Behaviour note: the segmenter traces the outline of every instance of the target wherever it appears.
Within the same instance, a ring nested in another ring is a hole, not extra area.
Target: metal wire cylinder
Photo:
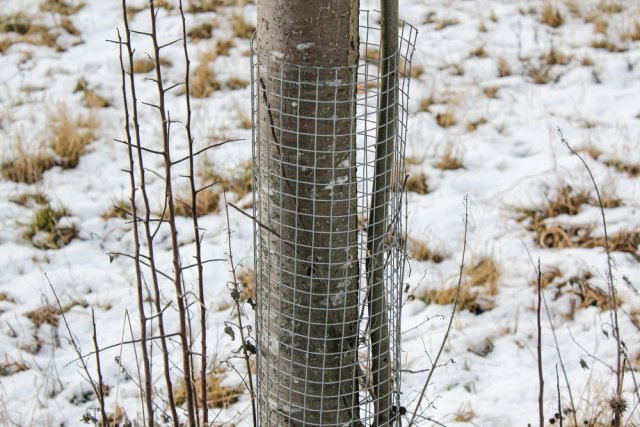
[[[377,413],[391,414],[389,425],[400,425],[399,409],[400,387],[400,306],[404,261],[405,221],[403,211],[404,160],[410,68],[417,31],[405,22],[400,27],[399,50],[387,58],[380,58],[380,30],[375,24],[378,13],[362,12],[360,35],[360,61],[357,67],[310,67],[283,62],[268,52],[256,52],[252,45],[252,78],[255,271],[256,289],[257,384],[259,423],[264,426],[359,426],[380,425]],[[385,163],[392,168],[387,177],[376,185],[376,140],[385,120],[393,120],[395,129]],[[374,218],[373,191],[387,193],[384,217]],[[380,87],[382,62],[387,61],[387,72],[398,76],[387,88]],[[380,106],[380,100],[385,91],[397,91],[395,106]],[[382,332],[389,343],[381,357],[373,351]],[[382,300],[372,301],[374,287],[384,289]],[[373,236],[371,224],[381,224],[382,235]],[[379,114],[381,108],[391,108],[395,114]],[[376,390],[386,390],[387,396],[379,396]],[[386,376],[373,370],[387,369]]]

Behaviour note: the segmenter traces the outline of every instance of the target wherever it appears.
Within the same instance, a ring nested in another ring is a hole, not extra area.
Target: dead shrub
[[[558,28],[564,24],[564,18],[560,13],[558,9],[554,8],[550,2],[546,2],[543,7],[540,18],[540,20],[542,23],[552,27],[553,28]]]
[[[464,268],[458,299],[458,310],[467,310],[477,315],[495,308],[495,303],[492,298],[497,294],[498,290],[497,284],[500,277],[500,271],[495,262],[490,257],[482,257]],[[457,290],[456,286],[452,286],[441,290],[429,290],[424,298],[426,304],[433,303],[441,305],[448,305],[454,303]]]
[[[56,162],[64,169],[75,168],[79,162],[80,157],[85,153],[86,146],[96,139],[96,130],[98,126],[97,118],[92,115],[84,115],[72,116],[65,105],[59,104],[57,111],[52,111],[48,114],[47,133],[49,137],[47,144],[57,157]]]
[[[418,194],[424,195],[429,193],[429,188],[427,182],[427,178],[426,174],[422,173],[409,174],[405,184],[405,191],[412,192]]]
[[[54,161],[52,157],[39,148],[34,152],[28,152],[21,138],[17,137],[15,144],[15,154],[13,158],[3,162],[0,167],[3,178],[14,182],[32,184],[39,182],[46,171],[54,166]]]

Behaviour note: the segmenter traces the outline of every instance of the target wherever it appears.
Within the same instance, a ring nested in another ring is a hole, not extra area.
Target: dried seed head
[[[611,398],[610,398],[608,402],[609,405],[613,412],[617,415],[621,415],[627,410],[628,406],[627,400],[622,397],[619,397],[615,396]]]

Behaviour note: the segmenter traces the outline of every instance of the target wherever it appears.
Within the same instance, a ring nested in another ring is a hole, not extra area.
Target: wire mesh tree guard
[[[399,26],[398,52],[381,59],[379,13],[361,12],[359,66],[350,67],[312,67],[283,62],[271,52],[257,52],[252,40],[252,81],[255,275],[256,285],[257,393],[259,424],[263,426],[347,426],[400,425],[400,309],[405,257],[404,164],[411,62],[418,30],[405,22]],[[393,129],[388,146],[392,149],[381,154],[377,147],[381,128]],[[389,92],[397,93],[391,106],[381,108],[381,99]],[[391,169],[385,174],[375,168],[380,160]],[[384,79],[383,68],[392,78]]]

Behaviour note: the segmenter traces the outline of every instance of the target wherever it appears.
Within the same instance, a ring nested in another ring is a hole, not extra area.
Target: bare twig
[[[468,196],[465,196],[464,201],[465,211],[463,216],[464,223],[463,247],[456,292],[451,314],[447,328],[442,340],[437,354],[431,365],[427,378],[422,389],[411,418],[407,427],[411,427],[414,423],[419,411],[421,403],[426,393],[429,384],[437,365],[449,336],[458,304],[463,275],[465,260],[467,241],[467,237],[469,221],[469,200]]]
[[[615,399],[622,405],[623,399],[622,393],[624,374],[624,350],[619,329],[618,312],[617,291],[613,277],[613,259],[610,251],[607,228],[606,217],[602,200],[598,186],[591,170],[582,156],[572,148],[568,141],[564,136],[560,127],[557,130],[561,141],[570,151],[574,155],[579,159],[588,173],[596,193],[598,201],[598,205],[602,218],[605,243],[605,249],[607,261],[607,271],[606,275],[611,308],[610,307],[611,325],[613,329],[613,335],[616,341],[616,370],[615,368],[616,382]],[[621,427],[622,411],[618,410],[614,410],[614,418],[613,427]]]
[[[237,327],[241,338],[242,352],[246,367],[248,380],[248,390],[250,394],[251,402],[253,427],[257,427],[257,412],[255,398],[256,400],[251,371],[251,355],[248,350],[247,341],[245,335],[242,317],[240,294],[236,271],[236,267],[233,260],[233,256],[231,240],[231,231],[228,206],[225,189],[223,193],[225,204],[226,221],[227,221],[228,252],[230,266],[233,280],[233,297],[236,310]]]
[[[101,413],[103,426],[109,427],[110,425],[106,412],[105,408],[104,397],[104,387],[101,366],[99,347],[97,339],[97,334],[95,318],[95,313],[93,307],[91,308],[92,324],[93,334],[92,338],[95,351],[96,359],[96,368],[98,379],[98,393],[97,397],[100,405],[100,411]]]
[[[542,295],[541,282],[541,277],[540,258],[538,258],[537,277],[537,304],[536,311],[537,333],[537,358],[538,372],[539,388],[538,403],[539,425],[540,427],[544,427],[544,408],[543,404],[544,400],[544,382],[542,362],[542,339],[541,316]]]

